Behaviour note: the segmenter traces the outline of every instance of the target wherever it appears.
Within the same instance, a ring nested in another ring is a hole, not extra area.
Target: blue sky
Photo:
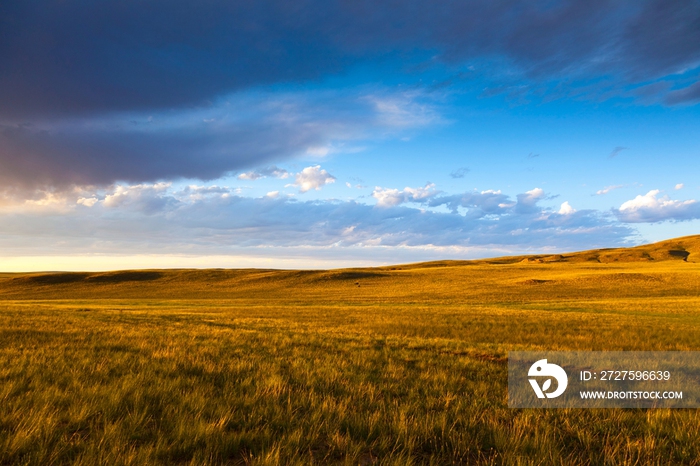
[[[185,2],[4,2],[0,12],[0,146],[0,270],[74,270],[143,267],[335,267],[623,246],[698,233],[700,225],[700,5],[696,2],[629,1],[427,2],[286,2],[267,0],[254,3],[214,1],[195,6]]]

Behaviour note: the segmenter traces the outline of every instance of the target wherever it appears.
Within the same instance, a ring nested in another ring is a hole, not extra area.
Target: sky
[[[357,1],[282,0],[185,2],[180,0],[32,1],[11,0],[0,3],[0,271],[90,270],[195,267],[333,268],[631,246],[700,232],[700,2],[651,0]]]

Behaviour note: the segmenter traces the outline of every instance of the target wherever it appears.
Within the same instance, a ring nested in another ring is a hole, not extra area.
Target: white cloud
[[[337,248],[327,254],[352,256],[364,248],[386,248],[388,262],[400,262],[409,258],[401,255],[401,248],[480,248],[503,253],[549,249],[570,250],[621,245],[632,232],[631,228],[612,221],[592,211],[580,211],[564,215],[536,206],[524,213],[517,210],[511,198],[497,190],[436,197],[432,185],[404,190],[384,190],[403,199],[428,200],[417,207],[401,205],[386,205],[382,208],[354,201],[318,200],[305,202],[292,199],[273,191],[262,197],[243,197],[234,193],[215,194],[193,198],[192,191],[217,191],[216,187],[190,187],[189,191],[163,184],[120,185],[94,195],[86,191],[64,202],[75,207],[77,198],[106,200],[94,204],[92,209],[71,209],[68,215],[54,215],[38,209],[18,213],[0,214],[0,232],[8,249],[37,252],[36,236],[47,230],[51,235],[42,236],[42,250],[69,254],[84,251],[87,246],[93,251],[114,254],[160,253],[229,254],[235,249],[240,253],[253,255],[262,250],[287,250],[313,258],[327,248]],[[532,190],[519,198],[536,202],[544,196],[544,192]],[[435,211],[434,206],[461,207],[467,213]],[[307,167],[320,174],[321,167]]]
[[[544,195],[544,191],[540,188],[535,188],[525,193],[528,197],[528,198],[535,199],[540,199],[545,196]]]
[[[95,197],[90,197],[92,198],[80,198],[77,200],[77,204],[82,205],[89,207],[91,207],[95,205],[99,200]]]
[[[576,212],[576,209],[575,209],[570,205],[568,201],[565,201],[565,202],[561,204],[560,210],[557,212],[561,215],[570,215]]]
[[[233,189],[226,187],[221,187],[216,185],[208,186],[189,185],[180,192],[173,194],[182,195],[192,200],[198,200],[203,199],[209,196],[217,196],[226,197],[233,192],[239,192],[239,189]]]
[[[29,199],[24,202],[24,206],[39,207],[65,207],[66,198],[65,193],[57,193],[45,191],[40,193],[41,197],[34,199]]]
[[[313,146],[308,148],[307,147],[306,153],[309,155],[317,156],[318,157],[323,157],[329,154],[331,150],[331,148],[327,146]]]
[[[436,195],[437,193],[434,189],[435,185],[430,183],[423,187],[413,188],[407,187],[402,190],[376,187],[372,194],[372,195],[377,201],[377,206],[383,207],[394,206],[407,202],[421,201]]]
[[[442,120],[436,110],[433,102],[428,99],[431,97],[423,92],[414,90],[395,94],[376,94],[365,97],[367,100],[372,103],[376,111],[376,121],[380,126],[400,128],[417,127],[438,123]]]
[[[455,195],[436,197],[429,202],[429,205],[433,207],[445,205],[456,214],[459,207],[469,209],[469,215],[473,218],[477,218],[489,214],[494,214],[502,212],[516,205],[508,197],[499,190],[485,190],[480,193],[475,191],[466,193],[459,195]]]
[[[538,201],[542,200],[545,196],[544,191],[540,188],[535,188],[522,194],[517,194],[517,203],[515,207],[519,213],[530,213],[538,210],[536,205]]]
[[[178,201],[168,193],[171,183],[160,182],[150,185],[146,184],[132,185],[134,186],[117,185],[112,194],[107,194],[102,202],[105,207],[112,208],[125,208],[151,214],[160,211],[170,203]]]
[[[299,191],[302,193],[312,190],[320,190],[324,185],[336,182],[336,178],[328,173],[325,169],[321,169],[320,165],[305,167],[301,172],[297,173],[293,185],[299,187]]]
[[[667,194],[659,198],[660,190],[653,190],[644,195],[638,195],[634,199],[624,202],[619,209],[615,211],[619,220],[630,223],[652,223],[667,220],[673,220],[680,221],[700,218],[700,202],[693,200],[672,200]]]
[[[682,183],[678,183],[680,184],[676,184],[674,189],[677,190],[679,190],[684,188],[684,184]]]
[[[287,179],[290,175],[288,171],[275,166],[270,166],[272,167],[268,167],[239,174],[237,178],[241,180],[256,180],[262,178],[269,177],[273,177],[281,179]]]
[[[604,188],[596,192],[596,195],[604,195],[608,193],[613,190],[619,189],[625,186],[621,185],[612,185]]]

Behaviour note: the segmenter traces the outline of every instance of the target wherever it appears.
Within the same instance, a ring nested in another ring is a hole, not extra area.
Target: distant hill
[[[466,261],[439,261],[411,264],[411,266],[433,266],[463,264],[484,264],[539,263],[567,262],[572,263],[590,262],[595,263],[632,262],[643,262],[677,260],[689,262],[700,262],[700,235],[694,235],[671,239],[659,242],[628,248],[607,248],[560,254],[545,254],[510,256]]]
[[[700,262],[700,234],[672,239],[650,244],[629,248],[601,249],[554,256],[540,256],[524,258],[523,260],[561,261],[566,262],[577,262],[588,261],[604,263],[615,262],[632,262],[678,260],[693,262]]]
[[[605,283],[635,280],[644,286],[660,281],[669,280],[672,274],[683,273],[685,263],[700,263],[700,235],[677,238],[631,248],[602,249],[551,255],[525,255],[466,261],[439,261],[368,268],[324,270],[211,269],[134,270],[106,272],[55,272],[0,274],[0,299],[120,299],[130,297],[149,299],[236,299],[253,296],[272,299],[304,299],[312,295],[353,299],[380,291],[382,296],[395,298],[421,292],[439,294],[454,290],[456,296],[464,292],[464,282],[470,283],[471,294],[481,285],[484,293],[531,284],[570,284],[575,289],[598,283],[606,274]],[[585,276],[592,273],[600,275],[593,281]]]

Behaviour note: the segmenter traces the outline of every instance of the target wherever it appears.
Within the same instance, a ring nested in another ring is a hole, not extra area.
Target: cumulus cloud
[[[676,190],[680,190],[684,188],[684,184],[682,183],[678,183],[680,184],[676,184],[674,188]]]
[[[564,201],[566,202],[562,203],[560,208],[558,212],[558,214],[563,215],[570,215],[576,212],[576,209],[575,209],[570,205],[568,201]]]
[[[486,190],[479,192],[475,191],[457,195],[443,196],[432,199],[429,203],[430,207],[444,206],[448,207],[453,213],[457,213],[459,206],[470,210],[470,217],[477,218],[489,214],[494,214],[500,212],[504,212],[515,205],[508,196],[504,194],[499,190]]]
[[[433,183],[429,183],[424,187],[419,187],[415,188],[407,187],[402,190],[378,187],[375,187],[372,195],[377,201],[377,206],[381,207],[396,206],[408,202],[420,202],[436,195],[435,186]]]
[[[84,198],[80,197],[76,202],[77,204],[86,206],[87,207],[91,207],[95,205],[100,200],[95,197],[88,198]]]
[[[101,203],[108,208],[125,208],[149,214],[159,212],[169,205],[178,203],[178,201],[167,193],[172,183],[157,183],[151,185],[143,184],[130,186],[122,185],[118,185],[111,193],[106,195]]]
[[[21,205],[26,208],[53,211],[64,211],[66,208],[66,202],[68,198],[67,194],[61,192],[41,191],[36,193],[34,197],[30,199],[26,199]],[[90,201],[85,200],[89,203]]]
[[[496,218],[504,224],[504,220],[511,218],[517,218],[521,221],[526,218],[534,222],[544,220],[562,222],[560,216],[577,217],[590,215],[591,211],[579,212],[570,205],[568,201],[562,203],[558,211],[542,207],[538,204],[541,200],[550,199],[557,196],[547,197],[542,188],[536,188],[517,195],[515,202],[509,196],[504,194],[499,190],[491,190],[468,192],[461,195],[456,195],[436,197],[429,202],[429,206],[435,207],[444,205],[454,213],[458,213],[460,207],[465,209],[464,216],[475,220],[486,218]]]
[[[202,199],[208,196],[217,195],[227,196],[234,192],[239,192],[239,189],[232,189],[228,187],[223,187],[215,185],[209,186],[188,185],[178,193],[187,197],[193,200]]]
[[[230,192],[230,188],[217,186],[218,185],[209,186],[187,185],[183,190],[184,193],[189,194],[222,194]]]
[[[619,209],[615,210],[615,214],[620,221],[630,223],[653,223],[668,220],[680,221],[696,219],[700,218],[700,203],[696,200],[672,200],[667,194],[659,198],[660,190],[653,190],[644,195],[638,195],[634,199],[624,202]]]
[[[394,205],[381,208],[353,201],[321,200],[303,202],[272,192],[257,198],[223,193],[196,198],[165,184],[115,186],[93,197],[104,199],[89,208],[72,203],[73,209],[66,214],[56,215],[42,211],[0,214],[0,229],[5,245],[15,250],[26,248],[36,252],[36,235],[42,234],[42,247],[60,247],[64,253],[83,251],[87,247],[93,252],[106,251],[123,254],[190,251],[199,254],[228,254],[234,247],[254,253],[255,248],[313,248],[314,254],[326,248],[419,247],[497,248],[501,253],[542,248],[574,249],[613,246],[623,243],[633,230],[592,211],[579,211],[565,215],[543,209],[533,213],[518,213],[514,207],[497,207],[488,215],[476,216],[430,210],[425,204],[417,207]],[[492,197],[505,196],[494,191],[464,195],[462,203],[487,205]]]
[[[82,188],[67,195],[58,196],[48,193],[36,198],[36,209],[0,210],[0,231],[4,246],[14,251],[31,250],[33,255],[43,249],[53,255],[58,247],[63,253],[70,254],[86,250],[116,254],[155,253],[230,254],[234,249],[241,254],[256,254],[256,248],[267,251],[293,251],[297,254],[322,254],[328,248],[338,248],[356,252],[368,248],[397,248],[395,254],[384,253],[390,262],[409,260],[417,256],[402,256],[401,248],[449,248],[456,256],[461,251],[478,249],[482,255],[548,250],[573,250],[621,245],[634,233],[632,229],[604,214],[594,211],[569,209],[566,202],[558,210],[538,205],[546,194],[537,189],[511,197],[498,190],[473,191],[458,195],[441,195],[430,185],[398,191],[400,199],[417,198],[417,207],[401,203],[380,207],[355,201],[326,200],[300,201],[274,190],[260,197],[245,197],[234,189],[211,185],[191,185],[183,188],[164,183],[121,184],[105,188]],[[336,250],[335,257],[354,255]],[[42,247],[36,247],[39,231]],[[314,172],[323,170],[314,165]]]
[[[545,198],[545,192],[540,188],[535,188],[522,194],[517,194],[517,202],[515,208],[517,212],[522,213],[530,213],[534,212],[538,210],[537,203],[541,200]]]
[[[327,184],[334,183],[337,179],[328,173],[325,169],[321,169],[320,165],[305,167],[303,170],[295,175],[295,181],[292,185],[298,187],[300,192],[303,193],[313,190],[319,190]]]

